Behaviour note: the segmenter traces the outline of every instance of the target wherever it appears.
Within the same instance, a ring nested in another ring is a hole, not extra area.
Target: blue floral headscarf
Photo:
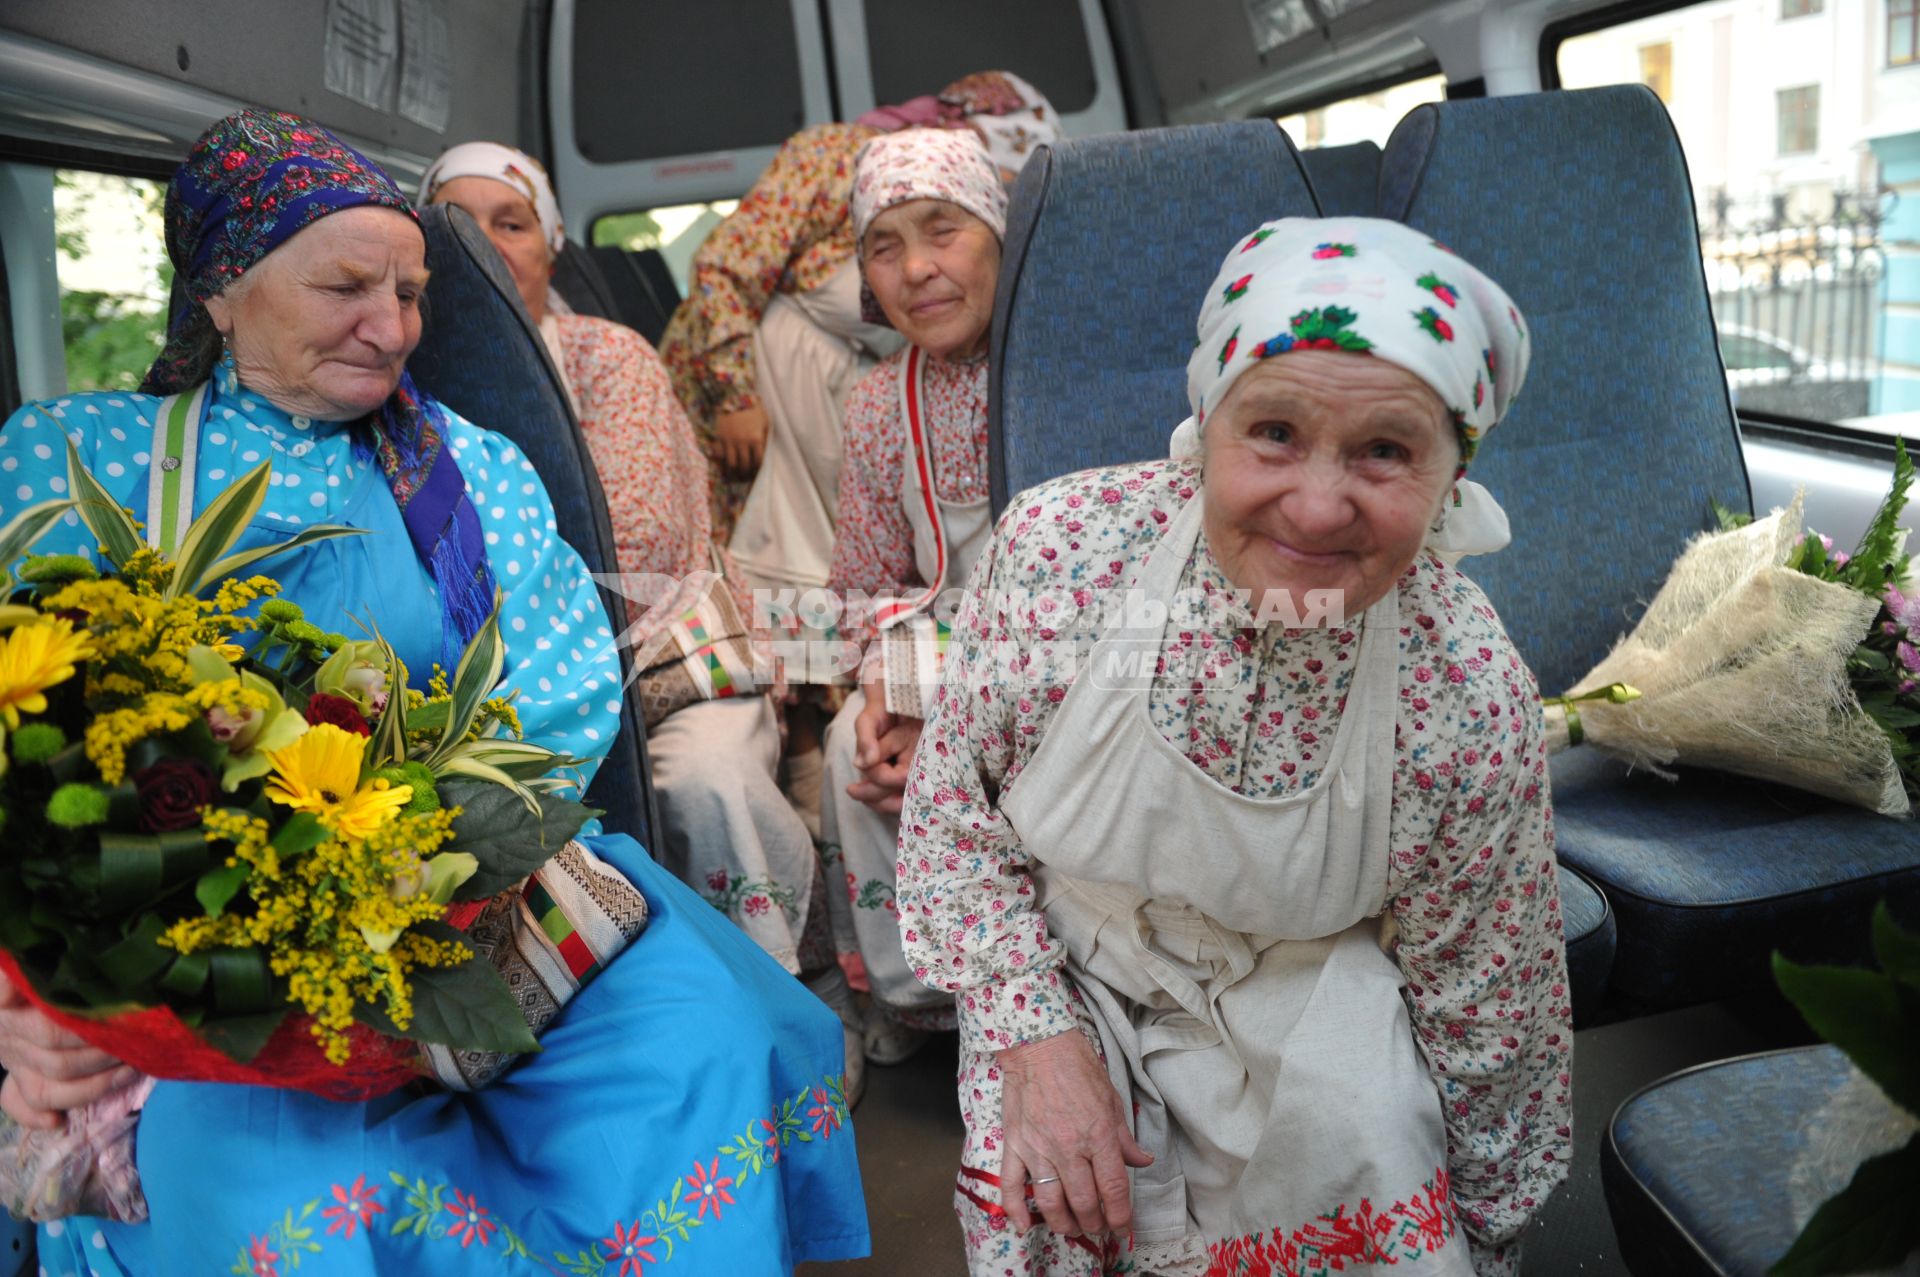
[[[322,127],[293,114],[246,108],[218,121],[201,136],[169,185],[164,211],[168,254],[188,299],[141,388],[146,394],[181,394],[211,376],[217,345],[205,303],[302,230],[334,212],[361,206],[387,207],[416,218],[412,205],[383,170]],[[414,547],[440,587],[446,666],[453,669],[459,653],[491,614],[495,588],[477,512],[466,494],[465,481],[443,439],[443,409],[403,373],[395,391],[375,416],[377,457],[404,517]]]

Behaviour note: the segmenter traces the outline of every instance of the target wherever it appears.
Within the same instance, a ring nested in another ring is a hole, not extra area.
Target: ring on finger
[[[1031,1179],[1030,1183],[1036,1187],[1043,1185],[1056,1183],[1060,1183],[1060,1177],[1056,1175],[1050,1175]]]

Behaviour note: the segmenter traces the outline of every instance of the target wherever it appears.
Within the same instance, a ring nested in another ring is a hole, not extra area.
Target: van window
[[[1381,90],[1353,96],[1325,106],[1280,117],[1277,121],[1300,149],[1337,146],[1368,141],[1384,146],[1401,117],[1420,105],[1442,101],[1446,94],[1446,76],[1435,74],[1403,82]]]
[[[1004,70],[1022,76],[1046,96],[1058,114],[1071,115],[1089,108],[1097,95],[1098,84],[1079,0],[969,0],[965,5],[943,0],[869,0],[864,6],[866,35],[875,96],[880,103],[895,103],[934,92],[963,76],[983,70]]]
[[[135,390],[162,347],[173,270],[165,255],[162,210],[165,186],[157,181],[112,176],[84,170],[56,170],[54,181],[56,263],[69,390]]]
[[[1920,132],[1908,124],[1920,107],[1920,75],[1895,63],[1898,0],[1826,5],[1815,3],[1731,4],[1721,1],[1683,7],[1561,40],[1552,53],[1563,89],[1646,82],[1667,105],[1691,172],[1705,271],[1731,394],[1738,409],[1894,432],[1913,429],[1920,413],[1920,272],[1909,274],[1897,248],[1911,211],[1894,216],[1900,190],[1920,190]]]
[[[591,242],[595,247],[616,246],[632,251],[659,250],[683,297],[686,293],[692,258],[711,231],[739,205],[737,199],[662,207],[599,217],[592,223]]]

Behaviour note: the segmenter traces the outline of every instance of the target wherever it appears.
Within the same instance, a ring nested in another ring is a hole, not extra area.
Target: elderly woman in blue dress
[[[40,1271],[54,1275],[221,1271],[333,1273],[471,1271],[479,1251],[557,1271],[569,1264],[633,1270],[668,1253],[690,1272],[786,1271],[798,1260],[864,1254],[867,1233],[841,1086],[842,1038],[831,1013],[622,835],[587,835],[581,841],[642,891],[649,927],[569,1003],[543,1036],[544,1052],[475,1094],[404,1092],[361,1105],[244,1086],[160,1082],[140,1111],[137,1168],[151,1214],[144,1224],[59,1219],[42,1225]],[[205,389],[185,457],[200,507],[264,458],[274,462],[270,492],[242,545],[271,544],[321,522],[365,529],[276,559],[276,575],[317,624],[343,632],[372,617],[411,669],[450,666],[502,591],[507,664],[527,738],[581,758],[598,759],[619,730],[620,671],[609,625],[583,561],[556,535],[553,509],[533,466],[508,440],[464,420],[413,387],[404,366],[421,334],[426,245],[407,201],[380,170],[317,126],[293,116],[246,110],[217,123],[200,140],[168,190],[167,248],[191,300],[140,394],[82,394],[24,406],[0,431],[0,523],[27,505],[64,496],[66,441],[117,499],[140,511],[157,461],[156,395]],[[125,1068],[53,1026],[9,988],[0,1015],[1,1106],[16,1122],[39,1127],[134,1082]],[[92,553],[91,539],[70,515],[35,547],[38,552]],[[812,1130],[812,1140],[778,1149],[782,1117]],[[762,1157],[735,1155],[765,1139]]]
[[[907,959],[922,980],[957,997],[962,1043],[959,1096],[967,1131],[956,1197],[974,1277],[1369,1272],[1395,1266],[1458,1277],[1515,1273],[1520,1233],[1568,1167],[1571,1036],[1542,724],[1534,681],[1485,597],[1451,560],[1505,543],[1505,517],[1463,472],[1525,377],[1527,336],[1507,296],[1480,272],[1407,226],[1368,219],[1291,219],[1262,226],[1231,247],[1201,311],[1188,380],[1193,416],[1176,434],[1172,457],[1076,473],[1015,497],[977,565],[904,795],[897,896]]]

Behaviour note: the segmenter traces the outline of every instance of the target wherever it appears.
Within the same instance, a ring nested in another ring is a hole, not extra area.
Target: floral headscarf
[[[175,320],[166,347],[147,373],[141,391],[161,395],[179,394],[207,380],[214,370],[213,324],[204,303],[302,230],[334,212],[361,206],[386,207],[416,218],[415,210],[384,171],[317,124],[294,115],[249,108],[218,121],[201,136],[168,186],[164,212],[168,254],[190,300]],[[443,625],[443,661],[449,670],[491,613],[495,586],[477,513],[466,493],[465,481],[443,438],[441,408],[403,372],[397,388],[376,414],[376,453],[416,551],[439,586]]]
[[[1061,137],[1056,116],[1048,100],[1026,80],[1005,71],[984,71],[968,75],[944,88],[939,94],[914,98],[900,104],[875,108],[856,118],[859,124],[890,131],[908,128],[957,128],[968,125],[978,132],[995,166],[1018,172],[1037,145],[1056,141]]]
[[[863,260],[865,234],[879,214],[898,205],[921,199],[947,200],[977,217],[1003,240],[1006,226],[1007,195],[995,167],[977,137],[970,132],[929,129],[911,129],[874,138],[861,147],[856,163],[851,204],[852,227]],[[876,323],[888,322],[864,283],[862,289],[863,318]]]
[[[1204,302],[1198,321],[1199,343],[1188,365],[1189,398],[1198,430],[1242,372],[1264,358],[1302,349],[1336,349],[1368,353],[1408,370],[1427,384],[1447,407],[1460,434],[1462,474],[1483,437],[1505,413],[1525,377],[1530,349],[1523,320],[1509,296],[1488,277],[1430,237],[1398,222],[1367,218],[1286,218],[1264,224],[1230,251]]]
[[[442,184],[461,177],[481,177],[501,182],[528,200],[546,236],[551,252],[557,256],[565,243],[565,228],[552,184],[543,166],[532,157],[516,149],[497,143],[483,141],[460,144],[448,149],[429,168],[421,184],[418,203],[424,206],[433,202]]]

